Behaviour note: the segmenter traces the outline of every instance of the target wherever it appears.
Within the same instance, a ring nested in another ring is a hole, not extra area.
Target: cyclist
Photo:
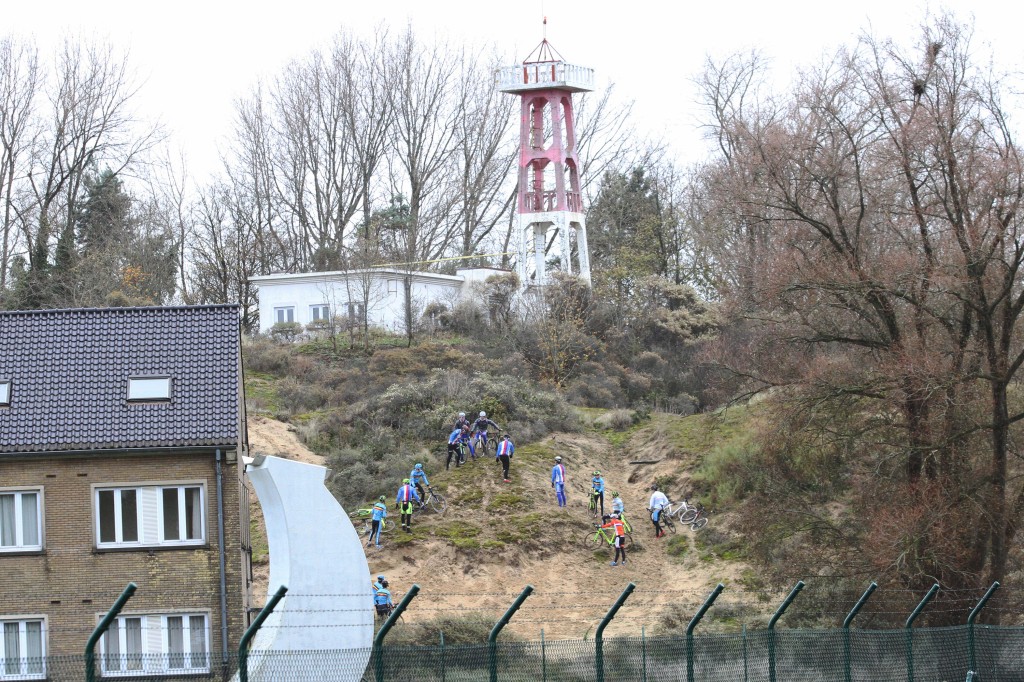
[[[666,495],[658,489],[657,483],[651,485],[650,489],[652,492],[648,508],[651,513],[651,518],[654,525],[656,534],[655,537],[659,538],[666,535],[660,524],[660,518],[662,510],[669,505],[669,501]]]
[[[594,471],[592,479],[592,489],[591,494],[593,498],[597,498],[593,502],[600,502],[600,514],[604,516],[604,508],[603,508],[605,484],[600,471]]]
[[[376,614],[381,617],[387,617],[394,608],[391,594],[388,588],[389,582],[381,576],[377,576],[379,580],[374,595],[374,602]]]
[[[505,483],[511,483],[509,476],[510,463],[514,452],[514,443],[507,433],[502,435],[500,440],[497,445],[495,458],[501,463],[503,470],[503,479]]]
[[[423,485],[428,486],[430,485],[424,470],[422,463],[417,463],[410,474],[410,479],[417,490],[421,499],[425,501],[426,497]],[[422,507],[424,502],[420,502]]]
[[[496,430],[500,431],[500,427],[495,422],[488,418],[485,411],[481,411],[478,418],[473,425],[474,434],[472,439],[476,440],[478,445],[482,443],[482,448],[486,451],[487,439],[487,429],[488,425],[493,426]]]
[[[400,510],[402,528],[407,532],[411,532],[411,523],[414,503],[422,502],[415,489],[410,483],[410,478],[403,479],[403,484],[398,490],[396,498],[396,508]]]
[[[609,515],[602,515],[603,524],[601,528],[613,528],[615,532],[615,538],[614,542],[615,550],[615,554],[610,566],[615,566],[619,564],[620,556],[622,565],[626,564],[625,539],[625,529],[622,521]]]
[[[449,469],[454,456],[456,467],[459,467],[463,461],[461,450],[461,445],[468,445],[472,451],[472,445],[469,441],[469,427],[456,428],[449,436],[447,453],[446,470]]]
[[[374,592],[381,587],[383,583],[386,583],[386,577],[382,574],[377,576],[375,581],[372,584],[372,591]]]
[[[377,547],[381,547],[380,537],[384,521],[387,515],[386,502],[386,497],[382,494],[372,506],[371,531],[367,543],[368,548],[372,542]],[[384,576],[378,576],[379,579]]]
[[[566,506],[566,496],[565,492],[566,472],[560,456],[554,458],[555,463],[552,470],[551,480],[552,486],[556,491],[556,497],[558,502],[558,506],[562,507]]]
[[[616,490],[610,493],[612,497],[612,515],[617,515],[620,519],[624,511],[624,503]]]
[[[464,427],[468,429],[471,428],[472,423],[468,419],[465,412],[459,412],[458,417],[454,424],[454,428],[460,430]]]

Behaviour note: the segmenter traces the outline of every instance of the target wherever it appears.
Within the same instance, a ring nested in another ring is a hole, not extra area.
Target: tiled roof
[[[0,380],[12,380],[10,407],[0,407],[0,453],[200,446],[228,446],[239,441],[240,343],[238,307],[220,306],[128,308],[0,312]],[[129,403],[126,396],[129,376],[164,375],[172,377],[172,401],[157,403]]]

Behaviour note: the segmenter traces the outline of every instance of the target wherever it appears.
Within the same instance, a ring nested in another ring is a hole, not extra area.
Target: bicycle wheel
[[[432,512],[439,514],[443,514],[446,509],[446,502],[443,496],[435,493],[435,494],[430,495],[427,501],[428,506]]]
[[[679,520],[682,524],[687,524],[693,522],[697,517],[697,512],[695,508],[691,507],[680,511],[678,516]]]
[[[666,514],[659,519],[667,532],[674,535],[677,531],[675,524],[672,520],[671,515]]]
[[[692,522],[690,525],[691,530],[694,531],[700,530],[702,528],[708,523],[708,517],[704,516]]]
[[[596,550],[601,548],[608,543],[607,542],[602,534],[598,531],[588,531],[584,537],[582,543],[585,548],[592,550]]]
[[[382,532],[392,532],[395,528],[395,523],[391,518],[386,518],[383,523]]]
[[[631,548],[633,545],[633,539],[631,533],[627,531],[624,537],[624,542],[623,544],[624,548]]]

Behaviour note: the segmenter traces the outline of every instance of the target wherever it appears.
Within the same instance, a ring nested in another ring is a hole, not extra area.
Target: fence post
[[[545,646],[544,631],[542,627],[541,632],[541,638],[542,660],[542,682],[546,682],[547,679],[546,674],[546,655]]]
[[[287,586],[281,585],[276,592],[269,600],[245,632],[240,641],[238,653],[239,670],[238,668],[239,682],[248,682],[248,666],[249,644],[264,622],[288,591]]]
[[[768,623],[769,678],[770,682],[776,682],[775,649],[775,625],[805,585],[801,579],[794,587],[783,602],[772,616]]]
[[[603,655],[603,632],[624,602],[636,587],[635,583],[630,582],[606,614],[598,626],[595,633],[596,666],[597,678],[597,682],[604,682]]]
[[[907,657],[907,678],[908,682],[913,682],[914,678],[913,660],[912,628],[914,622],[927,604],[935,595],[939,589],[939,584],[935,583],[907,619],[905,625]]]
[[[647,679],[646,674],[646,647],[645,630],[645,626],[642,626],[641,635],[642,664],[642,682],[646,682]]]
[[[747,627],[745,622],[742,627],[743,660],[744,672],[744,682],[748,682],[748,667],[747,644]]]
[[[108,629],[110,625],[120,612],[126,603],[134,594],[138,586],[133,582],[129,583],[107,613],[101,620],[88,639],[85,650],[86,682],[95,682],[96,678],[95,659],[95,648],[100,638]]]
[[[694,677],[693,664],[693,631],[710,607],[725,588],[724,584],[719,583],[714,589],[688,624],[686,631],[687,659],[687,682],[693,682]]]
[[[999,582],[995,581],[988,589],[979,602],[970,613],[967,620],[968,626],[969,666],[969,674],[973,676],[977,669],[975,653],[975,644],[974,627],[975,621],[980,612],[994,593],[1000,586]]]
[[[877,588],[877,584],[873,581],[868,587],[843,621],[844,659],[845,682],[852,682],[851,656],[851,649],[849,629],[851,623],[871,595]]]
[[[381,626],[373,640],[373,649],[375,668],[375,678],[376,682],[382,682],[383,678],[383,645],[385,637],[401,615],[418,593],[420,589],[419,584],[413,584],[400,602]]]
[[[488,637],[489,657],[489,676],[490,682],[496,682],[497,678],[497,661],[496,640],[501,631],[525,600],[533,591],[533,586],[528,584],[514,602],[498,621],[492,629]]]
[[[445,655],[445,651],[443,630],[439,632],[440,640],[440,654],[441,678],[441,682],[445,682],[446,678]]]

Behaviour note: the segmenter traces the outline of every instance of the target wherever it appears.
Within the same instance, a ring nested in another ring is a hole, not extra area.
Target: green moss
[[[666,553],[671,556],[679,558],[685,557],[689,553],[690,549],[689,536],[685,535],[677,535],[670,538],[666,546]]]
[[[503,492],[494,496],[487,505],[487,510],[493,512],[504,512],[527,509],[532,506],[524,496],[511,492]]]
[[[477,537],[481,532],[481,528],[464,522],[453,522],[442,526],[435,527],[432,532],[436,536],[447,539],[454,547],[461,549],[479,549],[481,545]]]
[[[262,525],[259,520],[255,518],[250,518],[250,541],[252,552],[251,560],[253,564],[265,564],[269,559],[269,545]]]
[[[545,521],[544,514],[537,512],[521,515],[509,515],[499,518],[490,519],[489,525],[495,529],[495,536],[501,542],[509,544],[534,544],[537,539],[537,531]]]

